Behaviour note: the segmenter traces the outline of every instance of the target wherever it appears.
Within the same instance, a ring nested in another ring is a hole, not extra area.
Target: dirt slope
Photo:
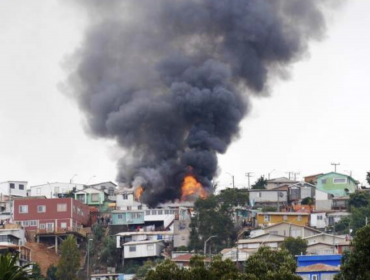
[[[53,249],[47,249],[48,246],[44,244],[40,243],[26,242],[26,246],[31,249],[31,260],[34,262],[38,263],[41,269],[42,273],[42,274],[46,275],[47,268],[52,264],[56,265],[58,263],[59,257],[55,252],[56,251],[52,248]]]

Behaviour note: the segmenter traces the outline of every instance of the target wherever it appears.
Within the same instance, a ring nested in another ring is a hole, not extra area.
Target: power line
[[[253,177],[253,175],[252,177],[253,172],[248,172],[244,175],[248,178],[248,189],[250,189],[250,178]]]

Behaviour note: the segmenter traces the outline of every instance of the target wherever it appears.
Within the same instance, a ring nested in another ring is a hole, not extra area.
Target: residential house
[[[116,206],[117,210],[142,210],[147,208],[146,204],[141,203],[137,197],[135,197],[135,193],[134,189],[130,188],[123,188],[121,189],[116,191]]]
[[[305,280],[333,280],[335,275],[339,272],[339,268],[341,261],[342,255],[334,255],[307,255],[297,256],[297,268],[296,273],[300,276]]]
[[[307,226],[309,223],[309,218],[310,214],[308,213],[285,212],[284,212],[261,212],[257,214],[257,219],[258,225],[263,226],[268,226],[284,222],[302,226]]]
[[[340,197],[333,197],[332,200],[332,210],[347,211],[349,211],[349,196],[342,196]]]
[[[342,218],[351,216],[349,215],[351,214],[347,212],[327,211],[322,211],[318,212],[312,212],[310,218],[310,226],[313,227],[320,229],[324,229],[333,226],[334,224],[339,222]]]
[[[335,275],[339,273],[340,269],[340,268],[336,266],[332,266],[319,263],[320,264],[315,264],[307,266],[302,267],[298,267],[296,270],[297,275],[298,275],[304,280],[334,280]]]
[[[236,247],[232,247],[234,248],[226,248],[221,251],[222,259],[224,260],[229,259],[233,262],[242,262],[246,261],[249,257],[257,251],[258,250],[252,249],[240,249]]]
[[[98,274],[91,274],[90,279],[93,280],[132,280],[136,277],[135,276],[134,274],[111,273],[100,273]]]
[[[338,254],[342,254],[346,251],[352,251],[353,248],[352,243],[350,240],[346,240],[346,241],[341,242],[337,244],[337,248]]]
[[[322,175],[324,174],[322,173],[318,173],[320,174],[311,175],[303,177],[305,182],[309,183],[313,185],[316,185],[317,183],[317,178]]]
[[[251,237],[256,237],[267,233],[272,234],[288,237],[299,237],[303,238],[319,234],[320,233],[322,233],[318,230],[305,226],[298,225],[286,222],[282,222],[280,223],[266,227],[262,229],[255,230],[251,232]]]
[[[307,248],[306,255],[322,255],[335,254],[336,252],[336,246],[332,244],[320,242],[316,243],[315,243],[307,245]]]
[[[317,189],[331,194],[335,197],[340,196],[346,196],[350,193],[354,193],[358,188],[358,182],[352,178],[353,177],[347,175],[334,172],[330,172],[322,175],[317,178],[318,180],[316,185]]]
[[[16,263],[16,265],[20,266],[27,265],[31,263],[31,249],[25,246],[26,245],[10,244],[0,243],[0,254],[2,254],[9,253],[18,255],[18,259]]]
[[[315,196],[315,186],[309,183],[305,182],[299,182],[291,185],[290,184],[288,188],[289,190],[288,196],[289,202],[299,202],[304,199],[308,197],[310,198],[314,198]]]
[[[280,187],[284,185],[288,185],[287,186],[298,183],[298,181],[289,179],[285,177],[279,177],[281,178],[277,178],[268,180],[267,181],[266,189],[269,190],[274,189],[278,187]]]
[[[10,244],[21,245],[25,245],[26,242],[25,231],[21,226],[14,224],[8,224],[0,228],[0,244]]]
[[[26,197],[27,195],[27,188],[28,182],[26,181],[8,181],[4,182],[0,182],[0,196],[2,195],[16,197]]]
[[[52,182],[54,183],[49,183],[40,185],[32,186],[30,188],[30,196],[44,196],[47,198],[62,198],[64,197],[71,192],[74,191],[82,190],[85,186],[82,184],[70,183]]]
[[[14,221],[22,225],[27,230],[35,231],[56,232],[71,230],[73,228],[79,228],[88,224],[89,218],[89,207],[76,200],[69,198],[58,198],[50,199],[29,197],[27,198],[19,198],[14,200]]]
[[[159,240],[163,241],[167,243],[172,243],[174,235],[173,232],[169,231],[146,231],[143,229],[138,230],[140,231],[130,232],[123,232],[116,234],[116,242],[117,248],[122,248],[125,243],[135,241],[133,242],[140,241],[155,241]]]
[[[308,248],[307,249],[307,254],[310,255],[320,255],[335,254],[337,250],[337,246],[347,240],[346,239],[346,238],[342,236],[328,234],[326,233],[321,233],[319,234],[303,238],[307,241]]]
[[[267,234],[265,234],[247,239],[241,239],[237,241],[237,248],[240,249],[246,249],[243,251],[249,254],[254,254],[254,253],[258,251],[258,249],[262,246],[271,247],[269,248],[277,250],[284,241],[286,237],[278,235],[266,233]]]
[[[90,206],[94,206],[99,208],[103,211],[105,211],[110,208],[109,207],[110,202],[108,198],[109,194],[109,190],[105,189],[104,190],[95,188],[93,187],[88,187],[84,189],[74,193],[74,198],[82,203]]]
[[[175,263],[178,267],[183,268],[189,268],[190,266],[190,260],[194,255],[195,254],[185,253],[180,253],[182,254],[177,254],[172,256],[171,261]],[[211,260],[208,258],[207,257],[204,261],[207,263],[209,263]]]
[[[12,215],[12,204],[9,196],[7,195],[0,194],[0,223],[5,221],[10,222]]]
[[[132,225],[136,226],[139,225],[144,225],[145,221],[144,220],[144,210],[115,210],[111,212],[112,220],[112,226],[119,225]]]
[[[122,256],[124,260],[132,259],[145,258],[156,258],[161,257],[161,255],[165,247],[165,244],[163,240],[148,240],[146,241],[134,241],[128,242],[123,244],[123,254]]]
[[[286,190],[266,190],[262,189],[256,190],[251,189],[253,190],[249,190],[249,197],[250,205],[255,208],[260,207],[272,206],[278,208],[286,207],[288,202],[288,191]]]

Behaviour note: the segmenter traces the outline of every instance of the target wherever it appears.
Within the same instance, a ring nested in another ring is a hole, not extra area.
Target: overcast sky
[[[330,162],[339,162],[338,171],[344,173],[352,172],[354,178],[364,183],[366,171],[370,170],[370,99],[369,95],[370,35],[369,0],[351,0],[329,17],[327,36],[322,42],[312,44],[309,58],[292,66],[290,79],[275,85],[269,98],[253,99],[253,112],[243,121],[241,136],[220,159],[220,174],[218,180],[223,188],[231,185],[231,177],[227,173],[234,174],[237,187],[244,187],[247,183],[245,172],[254,172],[251,183],[259,176],[273,171],[270,178],[288,176],[286,172],[299,172],[298,177],[334,170]],[[58,181],[67,182],[76,174],[73,181],[81,183],[115,180],[116,172],[116,162],[120,154],[114,143],[91,138],[85,134],[83,127],[83,117],[72,100],[62,94],[60,89],[67,75],[63,67],[66,57],[77,48],[82,37],[85,22],[82,12],[60,0],[39,0],[35,1],[14,0],[0,2],[0,181],[15,180],[26,180],[32,185]]]

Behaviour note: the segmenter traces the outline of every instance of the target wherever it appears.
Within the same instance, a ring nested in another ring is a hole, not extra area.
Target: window
[[[129,252],[136,252],[136,246],[129,246]]]
[[[152,244],[148,244],[147,247],[147,251],[154,251],[154,245]]]
[[[166,216],[167,215],[169,214],[169,210],[165,210],[164,212]]]
[[[31,220],[30,222],[29,220],[29,225],[32,226],[37,226],[37,221],[35,220]]]
[[[264,221],[266,222],[270,222],[270,215],[264,215]]]
[[[284,221],[287,221],[287,215],[284,215],[283,218]]]
[[[334,178],[333,180],[334,184],[343,184],[347,183],[347,179],[345,178]]]
[[[66,222],[62,222],[61,225],[62,230],[63,229],[67,228],[67,223]]]
[[[150,210],[146,210],[145,213],[146,215],[150,215],[151,211]]]
[[[28,227],[29,225],[29,221],[23,221],[22,224],[24,227]]]
[[[260,192],[258,192],[257,195],[257,197],[261,198],[262,197],[262,193]]]
[[[118,214],[118,219],[123,219],[123,215],[122,214]]]
[[[28,205],[20,205],[19,208],[19,213],[28,213]]]
[[[319,276],[317,275],[312,275],[312,280],[319,280]]]
[[[94,202],[98,202],[99,200],[99,194],[97,193],[93,194],[91,194],[91,201]]]
[[[114,196],[114,189],[112,188],[110,188],[108,192],[109,197],[110,196]]]
[[[323,219],[322,215],[318,215],[317,218],[317,220],[323,220]]]
[[[19,185],[19,190],[24,190],[24,185],[22,184]]]
[[[37,207],[37,211],[38,213],[42,213],[46,212],[46,206],[44,205],[38,205]]]
[[[138,208],[138,210],[142,210],[142,205],[139,205]]]
[[[128,195],[126,194],[121,195],[123,196],[123,200],[127,200],[128,199]]]
[[[36,190],[36,194],[41,194],[41,188],[37,188]]]
[[[57,204],[57,211],[60,212],[66,212],[67,210],[67,204],[63,203],[64,204]],[[80,210],[79,208],[78,210]]]
[[[132,207],[131,206],[127,206],[127,210],[132,210]]]
[[[15,184],[14,183],[10,183],[10,187],[11,189],[15,189]]]
[[[54,193],[59,193],[59,187],[54,187]]]
[[[163,210],[158,210],[158,215],[162,215],[163,214]]]
[[[45,224],[40,224],[39,227],[41,229],[45,229]]]
[[[321,182],[322,184],[326,184],[327,183],[327,179],[322,179]]]
[[[152,215],[157,215],[157,211],[156,210],[152,210]]]
[[[297,216],[297,221],[302,221],[302,216],[300,215]]]

